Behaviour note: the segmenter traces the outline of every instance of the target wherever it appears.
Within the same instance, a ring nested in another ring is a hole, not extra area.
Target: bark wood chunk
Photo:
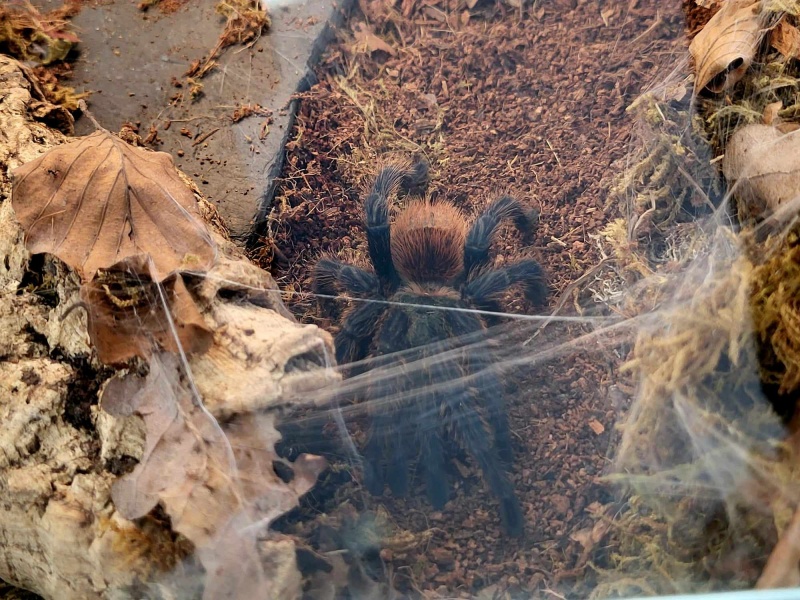
[[[67,140],[37,121],[32,106],[46,101],[27,68],[0,54],[0,423],[0,502],[0,579],[35,592],[49,600],[128,598],[127,588],[137,578],[162,590],[187,570],[172,570],[193,546],[156,514],[134,521],[125,518],[112,501],[112,486],[142,458],[148,433],[140,415],[114,416],[103,411],[97,400],[115,371],[100,364],[90,344],[84,310],[67,311],[80,300],[78,275],[57,259],[46,254],[38,294],[21,284],[31,258],[11,204],[11,171]],[[316,327],[295,323],[281,302],[278,288],[269,275],[248,262],[220,228],[208,227],[218,252],[217,262],[205,280],[195,281],[191,289],[199,311],[214,337],[206,354],[189,357],[189,370],[209,414],[246,424],[259,411],[259,423],[269,425],[263,436],[275,443],[272,412],[289,397],[296,402],[305,385],[312,390],[337,379],[324,365],[331,352],[331,337]],[[264,577],[270,584],[261,590],[264,598],[297,598],[301,591],[293,540],[268,536],[257,541]],[[288,510],[297,499],[297,493],[276,480],[272,485],[281,492],[280,511]],[[208,221],[214,212],[194,188],[200,214]],[[200,560],[204,565],[215,564],[214,549],[205,548]],[[205,594],[225,594],[224,580],[217,580]],[[199,569],[192,584],[208,580]],[[306,463],[295,467],[311,474]]]

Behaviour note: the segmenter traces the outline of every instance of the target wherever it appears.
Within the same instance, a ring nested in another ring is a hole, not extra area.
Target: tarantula
[[[428,499],[437,510],[447,502],[449,492],[446,464],[451,445],[470,454],[479,466],[485,481],[500,501],[500,515],[507,534],[522,536],[525,521],[507,472],[513,459],[509,429],[499,381],[491,369],[487,344],[480,339],[492,321],[483,311],[500,312],[499,297],[512,286],[521,285],[526,297],[538,306],[545,302],[547,290],[543,272],[537,261],[525,258],[501,268],[490,269],[490,243],[500,222],[511,218],[524,237],[532,234],[535,217],[508,195],[493,201],[470,226],[459,210],[451,204],[413,198],[390,226],[389,199],[396,191],[420,188],[421,179],[427,182],[427,164],[418,162],[415,166],[391,165],[380,170],[364,202],[369,255],[374,272],[327,257],[320,259],[314,270],[314,292],[328,297],[343,295],[359,300],[345,315],[334,345],[339,365],[364,360],[361,370],[370,369],[368,396],[369,435],[364,450],[364,486],[374,495],[382,495],[386,482],[397,497],[407,493],[409,464],[415,459],[424,472]]]

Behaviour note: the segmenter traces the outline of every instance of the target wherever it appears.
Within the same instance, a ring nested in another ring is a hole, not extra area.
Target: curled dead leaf
[[[103,390],[101,408],[113,416],[122,417],[137,413],[143,418],[146,430],[145,448],[140,462],[132,472],[120,478],[113,484],[111,496],[115,506],[122,516],[132,520],[144,516],[160,502],[171,519],[172,527],[192,542],[207,573],[204,598],[241,598],[262,597],[269,584],[259,557],[256,534],[265,531],[272,520],[297,505],[300,496],[311,488],[326,464],[323,458],[306,455],[287,465],[294,474],[287,484],[276,475],[272,462],[282,460],[275,454],[274,443],[279,437],[270,414],[243,414],[221,427],[195,394],[176,355],[162,353],[151,356],[148,375],[143,378],[133,373],[111,380]]]
[[[203,353],[211,346],[213,336],[180,275],[175,272],[159,284],[152,278],[152,262],[147,255],[138,255],[126,259],[106,270],[100,270],[92,281],[82,286],[80,293],[88,313],[88,333],[102,363],[113,365],[123,363],[135,356],[147,359],[158,348],[174,352],[181,350],[187,354]]]
[[[396,49],[379,37],[370,31],[365,23],[360,22],[355,24],[353,29],[356,42],[355,44],[357,51],[364,51],[371,53],[378,51],[382,51],[392,56],[396,55]]]
[[[794,588],[800,586],[800,508],[794,514],[787,528],[783,531],[768,560],[755,586],[756,589],[784,588]]]
[[[130,520],[145,516],[160,500],[172,519],[173,528],[201,547],[210,541],[216,526],[227,521],[241,507],[241,498],[235,487],[235,467],[227,440],[215,420],[205,412],[198,399],[193,396],[175,357],[167,354],[155,354],[149,362],[150,371],[145,379],[132,374],[111,380],[104,389],[101,401],[102,408],[113,416],[122,417],[137,413],[143,417],[146,429],[146,444],[141,460],[133,472],[118,479],[112,489],[112,499],[122,515]]]
[[[751,0],[728,0],[691,42],[689,49],[696,66],[696,93],[706,88],[715,93],[728,89],[741,79],[750,66],[762,37],[765,24],[765,17],[760,10],[760,2]]]
[[[296,505],[298,498],[314,485],[317,475],[327,466],[323,458],[303,454],[294,462],[286,465],[294,474],[287,484],[274,473],[273,462],[282,460],[275,454],[274,444],[280,438],[271,414],[243,414],[229,421],[223,430],[194,395],[175,355],[162,353],[151,356],[149,374],[144,378],[131,374],[111,380],[104,390],[101,401],[102,408],[111,415],[121,417],[136,413],[143,417],[146,429],[146,445],[141,461],[133,472],[120,478],[113,487],[112,496],[118,509],[126,518],[133,519],[147,514],[160,500],[172,518],[174,528],[200,547],[213,535],[215,524],[227,522],[237,511],[246,508],[266,524]]]
[[[592,550],[597,544],[601,542],[610,529],[610,522],[606,520],[597,520],[591,528],[585,528],[575,532],[570,535],[570,539],[581,544],[585,550]]]
[[[784,134],[774,127],[760,124],[752,124],[739,129],[729,141],[723,163],[723,172],[731,187],[737,200],[740,213],[743,218],[762,218],[779,207],[797,198],[800,194],[800,136],[793,134]]]
[[[770,45],[780,52],[785,58],[800,58],[800,30],[783,19],[770,33]]]
[[[772,103],[767,104],[764,109],[763,113],[762,118],[763,123],[767,125],[771,125],[778,122],[778,113],[783,107],[783,102],[779,100]]]
[[[160,281],[176,270],[185,269],[204,271],[210,268],[216,256],[216,248],[199,214],[194,195],[180,179],[169,154],[132,147],[107,131],[101,130],[91,135],[57,147],[13,171],[12,206],[25,233],[26,247],[31,253],[51,253],[78,271],[84,280],[91,280],[96,272],[137,254],[149,254],[152,259],[154,279]]]

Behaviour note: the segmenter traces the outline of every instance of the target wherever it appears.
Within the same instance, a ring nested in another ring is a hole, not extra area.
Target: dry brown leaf
[[[728,0],[691,42],[689,49],[694,59],[696,68],[696,93],[706,88],[713,92],[718,93],[733,86],[744,74],[750,66],[760,42],[764,20],[759,9],[759,1],[747,0]]]
[[[155,278],[160,281],[178,269],[207,270],[215,259],[216,249],[198,212],[194,195],[180,179],[169,154],[132,147],[107,131],[100,130],[91,135],[57,147],[14,171],[12,204],[18,219],[25,231],[26,247],[31,253],[52,253],[77,271],[87,281],[100,269],[107,268],[133,255],[148,254],[152,258]]]
[[[205,412],[198,399],[193,396],[179,370],[177,358],[168,354],[154,354],[149,363],[150,371],[145,380],[133,374],[111,380],[104,390],[101,401],[102,408],[112,416],[123,417],[136,413],[143,417],[146,429],[146,446],[140,462],[133,472],[118,479],[112,488],[112,499],[122,515],[130,519],[145,516],[160,500],[172,519],[173,528],[199,546],[207,544],[214,533],[215,524],[224,523],[241,508],[242,500],[235,482],[236,469],[227,441],[215,420]]]
[[[754,588],[760,589],[779,588],[792,588],[800,586],[800,508],[795,512],[789,525],[782,534],[774,548]]]
[[[273,414],[252,414],[240,415],[225,423],[224,432],[232,448],[239,472],[239,480],[245,501],[257,508],[257,517],[267,525],[279,516],[296,506],[298,498],[310,490],[315,485],[318,475],[328,466],[322,457],[302,453],[294,462],[285,461],[276,455],[274,446],[282,437],[275,427]],[[275,473],[273,462],[282,462],[293,474],[290,482],[284,483]]]
[[[800,58],[800,30],[783,19],[770,33],[770,44],[786,58]]]
[[[4,52],[23,61],[34,61],[47,65],[66,59],[69,53],[80,40],[71,30],[69,19],[79,11],[74,3],[65,2],[60,8],[41,13],[31,1],[11,2],[7,0],[0,4],[0,46],[4,47]]]
[[[209,574],[206,586],[218,590],[215,581],[227,582],[245,578],[258,585],[264,585],[255,544],[251,540],[239,535],[235,545],[239,546],[238,563],[229,559],[231,542],[228,538],[237,531],[242,515],[243,502],[236,483],[236,468],[229,445],[217,423],[203,408],[190,391],[174,356],[165,354],[151,358],[149,375],[144,380],[132,374],[110,381],[103,393],[101,402],[104,409],[114,416],[122,417],[137,413],[143,417],[146,429],[146,446],[140,462],[133,472],[120,478],[113,484],[111,497],[118,511],[128,519],[140,518],[148,513],[160,502],[171,519],[173,529],[187,537],[197,548],[198,556]],[[229,597],[255,597],[257,589],[236,587],[232,591],[247,595]],[[205,593],[204,598],[213,598]]]
[[[784,204],[797,198],[800,193],[800,136],[793,134],[786,135],[770,125],[753,124],[739,129],[729,141],[723,161],[723,172],[730,185],[738,202],[740,213],[743,218],[760,218]]]
[[[589,426],[596,435],[599,435],[605,432],[605,427],[598,420],[593,418],[588,423]]]
[[[585,551],[591,551],[596,545],[602,541],[610,529],[611,525],[611,520],[602,519],[595,522],[591,528],[584,528],[570,535],[571,540],[581,544]]]
[[[354,26],[354,34],[356,41],[356,49],[372,53],[378,51],[382,51],[392,56],[396,55],[396,50],[389,44],[369,30],[365,23],[358,22]]]
[[[264,596],[269,583],[264,576],[256,545],[256,534],[264,531],[274,518],[296,506],[299,496],[308,491],[325,465],[323,458],[304,455],[289,465],[295,473],[290,483],[284,483],[274,472],[273,461],[280,460],[274,452],[274,442],[280,437],[273,427],[271,415],[240,415],[225,432],[192,392],[177,358],[170,354],[156,354],[151,358],[147,378],[131,374],[110,381],[102,394],[101,407],[110,414],[121,418],[136,413],[145,420],[146,444],[141,460],[133,472],[118,479],[112,487],[112,499],[119,513],[129,519],[140,518],[161,503],[171,519],[173,529],[194,543],[207,574],[204,598],[247,598]]]
[[[771,125],[778,121],[778,112],[782,109],[783,105],[781,100],[775,102],[767,104],[764,109],[762,119],[763,123],[767,125]]]
[[[305,454],[287,465],[295,473],[290,483],[285,483],[274,473],[273,462],[282,460],[274,453],[274,444],[280,437],[269,414],[240,415],[227,423],[224,431],[193,395],[174,355],[163,353],[153,355],[150,361],[150,373],[143,379],[133,374],[111,380],[104,390],[101,405],[111,415],[121,417],[138,412],[144,419],[147,435],[146,445],[141,461],[134,471],[118,480],[112,489],[112,497],[121,513],[130,520],[145,515],[160,501],[164,504],[175,529],[200,547],[212,536],[215,524],[225,523],[244,507],[253,512],[266,524],[296,505],[298,497],[309,490],[325,465],[324,459]]]
[[[180,275],[175,272],[161,283],[162,289],[153,280],[150,261],[147,256],[139,255],[124,260],[107,270],[101,270],[91,282],[81,287],[80,294],[88,313],[88,333],[102,363],[111,365],[124,363],[136,355],[146,359],[158,349],[190,354],[206,352],[213,340],[213,336]]]

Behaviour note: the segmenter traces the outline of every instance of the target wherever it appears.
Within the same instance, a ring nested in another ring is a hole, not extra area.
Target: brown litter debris
[[[81,287],[81,297],[88,313],[88,331],[99,360],[105,364],[123,364],[135,356],[147,359],[159,348],[170,352],[201,353],[209,348],[213,340],[213,336],[180,275],[172,274],[160,284],[154,281],[151,271],[152,263],[146,255],[138,255],[127,259],[102,271],[89,283]]]
[[[89,96],[88,92],[77,94],[73,88],[62,84],[59,80],[70,77],[71,71],[66,60],[80,41],[70,26],[69,19],[77,14],[81,7],[81,0],[66,0],[60,8],[41,13],[29,0],[12,0],[0,4],[0,52],[37,65],[33,70],[46,99],[51,103],[69,111],[77,111],[79,100]],[[72,123],[66,124],[63,118],[59,118],[60,123],[50,124],[69,134],[72,132]]]
[[[270,26],[270,18],[262,7],[260,0],[220,0],[215,7],[215,12],[226,18],[226,22],[216,44],[205,58],[194,61],[184,75],[192,100],[202,94],[202,85],[199,80],[215,68],[219,57],[225,48],[238,44],[253,44]]]
[[[0,51],[24,61],[33,61],[43,65],[47,65],[64,60],[80,39],[69,28],[69,19],[79,11],[79,1],[66,1],[62,7],[42,14],[29,0],[11,0],[0,5]]]
[[[697,73],[696,92],[707,89],[715,93],[721,92],[732,87],[742,78],[751,65],[768,21],[768,16],[762,9],[760,0],[728,0],[691,42],[689,49],[695,61]]]
[[[133,255],[148,254],[153,261],[153,272],[159,281],[179,268],[207,270],[216,256],[216,248],[200,217],[195,196],[179,176],[170,155],[134,147],[107,131],[103,130],[57,147],[13,172],[13,207],[26,236],[26,247],[33,253],[50,253],[64,261],[86,280],[90,280],[98,269],[106,268]]]
[[[772,125],[751,124],[737,130],[728,143],[723,163],[723,171],[736,199],[740,221],[760,220],[777,210],[783,205],[800,199],[800,136],[784,134]],[[777,105],[774,112],[778,114]]]

